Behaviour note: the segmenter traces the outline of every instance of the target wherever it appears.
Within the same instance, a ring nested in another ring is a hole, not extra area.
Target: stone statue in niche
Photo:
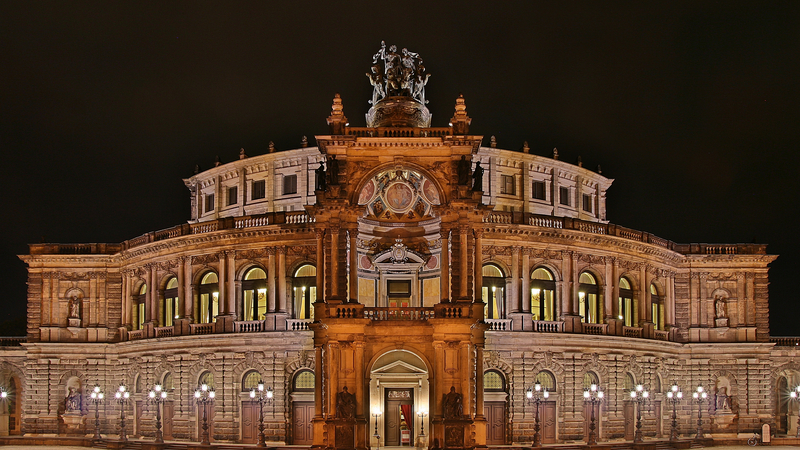
[[[81,395],[77,387],[71,385],[68,389],[68,393],[65,399],[65,412],[80,412],[82,408],[82,400]]]
[[[73,296],[69,302],[69,318],[80,318],[80,300],[77,296]]]
[[[344,386],[342,392],[337,393],[336,414],[337,418],[344,419],[350,419],[355,417],[356,404],[354,395],[348,392],[347,386]]]
[[[454,386],[451,386],[450,392],[444,396],[443,404],[444,408],[444,417],[447,419],[461,418],[463,415],[463,406],[462,395],[456,392]]]
[[[338,178],[339,170],[339,163],[335,155],[331,155],[331,157],[328,161],[329,183],[334,186],[339,185],[339,176]]]
[[[466,159],[465,155],[461,155],[461,159],[458,163],[457,174],[458,172],[458,185],[466,185],[469,183],[470,173],[470,163]]]
[[[476,165],[472,177],[474,181],[472,191],[483,191],[482,181],[484,170],[481,166],[480,162],[476,162]]]
[[[722,319],[727,318],[726,311],[726,303],[724,298],[720,296],[715,296],[715,319]]]
[[[319,168],[315,169],[315,173],[316,183],[315,190],[320,191],[326,191],[326,175],[324,165],[320,160],[319,164]]]
[[[716,398],[716,410],[723,412],[731,412],[731,397],[727,393],[727,387],[723,386],[717,389]]]

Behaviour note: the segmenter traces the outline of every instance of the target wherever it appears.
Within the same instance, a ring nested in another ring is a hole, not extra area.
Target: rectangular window
[[[569,189],[568,187],[560,187],[559,190],[559,201],[561,205],[570,206]]]
[[[532,190],[532,197],[535,199],[546,200],[546,190],[544,181],[533,181]]]
[[[591,213],[593,209],[592,206],[592,196],[589,194],[583,194],[582,198],[583,202],[583,210],[587,212]]]
[[[515,183],[514,176],[510,175],[501,175],[501,194],[505,194],[514,195],[515,193]]]
[[[297,175],[288,175],[283,177],[283,195],[292,194],[297,194]]]
[[[214,210],[215,204],[215,195],[213,194],[207,194],[205,198],[205,212],[209,212]]]
[[[251,199],[254,200],[261,199],[265,198],[265,180],[259,180],[252,183],[252,192]]]
[[[228,205],[234,205],[238,203],[238,188],[237,186],[233,186],[228,188]]]

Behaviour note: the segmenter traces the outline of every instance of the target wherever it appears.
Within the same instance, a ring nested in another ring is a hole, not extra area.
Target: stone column
[[[316,302],[325,302],[326,298],[325,293],[325,281],[324,272],[325,264],[324,241],[325,230],[318,227],[315,231],[316,243],[317,247],[316,252],[316,281],[317,293]]]
[[[131,276],[128,270],[123,272],[122,298],[123,297],[121,317],[121,326],[126,327],[130,329],[130,325],[132,325],[131,316]]]
[[[511,270],[511,292],[509,292],[507,298],[508,298],[506,311],[512,311],[516,312],[520,311],[519,281],[520,275],[519,276],[520,268],[520,256],[521,248],[517,246],[512,247]]]
[[[276,272],[275,251],[275,247],[268,247],[266,250],[268,257],[267,290],[268,302],[267,309],[267,313],[272,313],[276,311]]]
[[[478,303],[482,302],[482,263],[483,259],[482,246],[482,238],[483,230],[479,229],[473,230],[475,239],[474,260],[474,302]]]
[[[285,313],[288,311],[287,306],[287,295],[286,272],[286,246],[281,246],[277,248],[277,258],[278,280],[278,312]]]
[[[144,323],[150,322],[152,319],[153,309],[151,294],[153,290],[154,286],[152,284],[152,274],[153,270],[151,264],[147,264],[145,267],[145,281],[147,284],[147,292],[145,312]]]
[[[350,303],[358,303],[358,258],[357,243],[358,229],[356,225],[355,227],[349,227],[349,247],[350,245],[349,254],[349,289],[348,298]]]
[[[638,298],[638,315],[637,319],[639,327],[644,327],[646,322],[648,322],[648,304],[649,292],[647,278],[647,266],[644,264],[640,264],[639,269],[639,289]]]
[[[364,385],[365,385],[365,377],[361,376],[355,376],[355,390],[354,394],[358,405],[362,406],[356,410],[356,416],[359,418],[369,418],[370,412]],[[355,352],[354,359],[355,370],[359,371],[363,370],[364,346],[364,341],[356,341],[353,343]]]
[[[530,249],[522,249],[522,261],[521,268],[522,272],[521,277],[521,311],[525,313],[530,313],[531,305],[531,291],[530,282],[531,278],[530,269]]]
[[[484,343],[475,343],[475,350],[476,355],[475,364],[476,373],[475,375],[476,383],[475,381],[476,399],[476,412],[475,417],[480,419],[484,418],[484,391],[483,387],[484,383],[484,372],[483,368],[484,356],[483,358],[484,347]]]
[[[177,293],[179,302],[185,302],[186,297],[185,278],[185,261],[188,257],[181,256],[177,258],[177,270],[176,268],[177,276]],[[180,317],[184,317],[183,311],[173,311],[174,314]]]
[[[440,231],[441,235],[440,271],[440,298],[441,302],[445,303],[450,301],[450,271],[449,248],[449,237],[450,229],[442,227]]]
[[[193,319],[193,310],[194,304],[193,297],[194,295],[192,287],[193,269],[191,262],[191,256],[186,256],[183,261],[184,271],[184,281],[183,279],[185,297],[180,298],[184,302],[182,318]]]
[[[225,270],[225,266],[226,260],[225,253],[224,251],[219,253],[219,269],[217,274],[218,276],[218,291],[219,313],[220,315],[224,314],[226,294],[227,289],[226,280],[227,271]],[[212,301],[210,298],[208,302]]]
[[[610,281],[611,285],[612,297],[610,300],[612,305],[612,321],[614,325],[613,332],[609,329],[609,334],[612,334],[622,336],[624,331],[623,329],[624,323],[623,319],[619,319],[622,313],[619,306],[619,299],[620,295],[619,286],[620,273],[619,260],[613,257],[612,266],[612,277]]]
[[[226,259],[226,284],[225,301],[226,303],[225,314],[231,316],[236,316],[235,289],[235,251],[225,251]]]
[[[675,327],[675,310],[674,287],[674,272],[667,272],[665,278],[665,321],[666,329],[670,331]]]
[[[331,282],[331,298],[333,299],[340,300],[339,283],[340,268],[339,265],[339,250],[340,226],[333,226],[330,228],[331,240],[330,248],[331,256],[331,272],[330,276]]]
[[[469,228],[465,225],[459,226],[460,240],[460,250],[459,254],[461,274],[460,281],[460,299],[466,299],[468,290],[468,252],[467,245],[468,237],[467,233]]]

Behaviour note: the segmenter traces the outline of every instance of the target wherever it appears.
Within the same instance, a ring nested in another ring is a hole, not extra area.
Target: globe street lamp
[[[263,405],[266,403],[271,403],[273,398],[274,393],[271,387],[265,388],[264,381],[259,381],[256,389],[250,389],[250,398],[259,402],[259,437],[257,447],[266,447],[263,416]]]
[[[380,441],[381,437],[378,431],[378,420],[381,415],[381,413],[380,409],[376,408],[374,408],[372,414],[371,414],[375,419],[375,431],[373,436],[378,442],[378,447],[380,447]]]
[[[115,393],[115,397],[116,401],[120,404],[120,428],[119,441],[127,441],[125,429],[125,407],[128,400],[130,396],[130,393],[127,388],[124,384],[120,384],[118,389]]]
[[[95,431],[94,440],[99,440],[102,438],[100,432],[99,410],[99,406],[104,400],[104,394],[99,386],[96,384],[90,394],[90,400],[95,406]]]
[[[798,415],[797,424],[796,437],[800,437],[800,385],[795,387],[795,389],[791,391],[790,395],[791,399],[798,403]]]
[[[155,443],[163,443],[163,434],[161,428],[161,408],[167,397],[167,393],[160,384],[156,384],[153,389],[149,390],[148,396],[149,402],[156,404],[156,428]]]
[[[214,403],[215,393],[214,389],[206,384],[203,384],[197,388],[194,394],[197,404],[202,405],[203,413],[202,421],[203,420],[202,430],[201,445],[210,445],[209,430],[207,419],[207,406]]]
[[[696,390],[692,395],[694,401],[698,403],[698,417],[697,426],[696,439],[701,439],[704,437],[702,429],[702,405],[707,399],[708,394],[704,390],[703,386],[698,386]]]
[[[8,399],[8,391],[6,391],[4,387],[0,386],[0,405],[1,403],[4,409],[6,407],[6,403]],[[8,419],[9,418],[5,417],[3,419],[3,425],[4,429],[8,429],[7,427],[9,426]]]
[[[681,400],[683,396],[682,392],[677,384],[673,384],[667,394],[668,401],[672,404],[672,421],[671,426],[670,441],[674,441],[678,440],[677,420],[676,407],[677,403]]]
[[[540,403],[549,398],[549,393],[546,388],[542,389],[541,383],[537,380],[533,388],[529,387],[526,392],[526,396],[528,404],[535,404],[534,428],[533,447],[537,447],[541,446],[540,425],[539,415]]]
[[[591,411],[590,414],[590,419],[589,434],[587,440],[587,445],[597,445],[595,418],[595,410],[602,401],[604,397],[604,392],[599,388],[597,384],[591,384],[589,388],[585,388],[583,394],[584,400],[584,404],[588,403]]]
[[[643,404],[649,399],[649,392],[640,384],[635,387],[635,389],[630,392],[631,401],[637,405],[637,416],[636,429],[634,437],[634,443],[641,443],[643,440],[641,429],[642,425],[641,420],[641,411]]]

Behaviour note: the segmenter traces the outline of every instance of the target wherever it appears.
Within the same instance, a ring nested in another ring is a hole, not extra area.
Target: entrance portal
[[[410,445],[414,422],[413,409],[413,389],[387,389],[385,392],[386,417],[385,424],[385,446],[393,446]]]

